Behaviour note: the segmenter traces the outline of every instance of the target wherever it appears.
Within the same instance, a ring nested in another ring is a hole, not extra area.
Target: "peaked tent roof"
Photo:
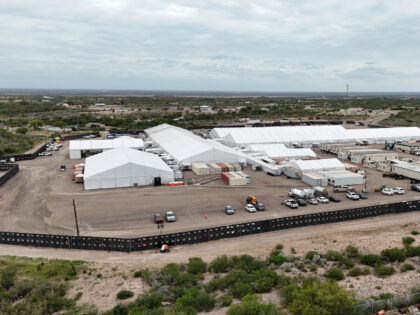
[[[129,137],[130,136],[123,136],[118,138],[110,140],[111,139],[99,140],[71,140],[69,146],[69,150],[92,150],[107,149],[111,149],[123,147],[132,148],[144,148],[144,143],[142,139]]]
[[[174,171],[157,155],[129,148],[121,147],[91,156],[86,158],[84,174],[85,178],[96,175],[128,163],[132,163],[146,167],[158,169],[172,173]]]
[[[236,156],[240,158],[244,157],[244,155],[224,145],[212,140],[204,139],[196,135],[191,132],[181,128],[166,124],[161,125],[144,130],[159,146],[178,161],[182,161],[192,157],[216,150],[224,154],[232,156]]]
[[[269,157],[273,158],[276,157],[290,157],[288,158],[297,157],[316,157],[316,155],[311,149],[303,148],[289,148],[282,144],[253,144],[248,146],[250,150],[256,152],[262,152]]]
[[[345,169],[345,165],[342,163],[336,158],[333,158],[329,159],[307,160],[293,160],[288,163],[293,167],[303,171],[312,170],[317,170],[338,169]]]

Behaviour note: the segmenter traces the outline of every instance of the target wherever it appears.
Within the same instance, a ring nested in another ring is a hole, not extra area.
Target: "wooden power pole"
[[[77,236],[80,236],[78,223],[77,214],[76,207],[76,203],[74,199],[73,198],[73,202],[74,214],[76,226]]]

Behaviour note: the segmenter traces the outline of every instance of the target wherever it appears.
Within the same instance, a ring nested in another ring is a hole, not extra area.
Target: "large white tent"
[[[253,152],[257,152],[262,155],[267,156],[271,158],[286,159],[286,160],[306,158],[316,158],[316,154],[312,150],[308,148],[289,148],[282,144],[253,144],[248,146],[249,150]]]
[[[238,162],[238,160],[245,158],[245,155],[213,140],[204,139],[184,129],[166,124],[163,124],[158,126],[151,128],[145,130],[146,134],[159,146],[168,154],[174,158],[179,163],[183,164],[200,163],[223,162]]]
[[[84,186],[85,190],[94,189],[109,188],[151,185],[155,183],[155,178],[159,178],[160,183],[165,184],[174,180],[174,172],[159,156],[145,152],[128,148],[121,147],[116,149],[111,150],[86,158],[84,176]]]
[[[289,167],[296,169],[300,174],[310,172],[324,171],[339,170],[345,170],[345,165],[336,158],[332,158],[330,159],[305,160],[293,160],[288,163]]]
[[[253,144],[270,144],[281,143],[287,145],[297,144],[305,147],[309,147],[323,143],[346,142],[353,143],[357,141],[367,141],[370,143],[382,143],[386,141],[415,141],[420,140],[420,129],[416,127],[405,127],[389,128],[347,129],[338,125],[325,125],[323,126],[293,126],[271,127],[224,128],[214,128],[210,133],[210,138],[215,139],[231,147],[238,147]]]
[[[142,139],[129,137],[130,136],[123,136],[118,138],[110,140],[71,140],[69,146],[69,155],[70,159],[80,159],[82,156],[82,152],[105,152],[105,151],[123,147],[135,149],[143,149],[144,143]]]

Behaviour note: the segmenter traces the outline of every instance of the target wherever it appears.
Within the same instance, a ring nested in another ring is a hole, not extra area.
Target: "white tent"
[[[184,129],[166,124],[164,124],[144,130],[148,136],[168,154],[181,164],[223,162],[236,162],[240,159],[245,158],[245,155],[213,140],[204,139]]]
[[[143,149],[144,143],[142,139],[134,138],[127,136],[123,136],[118,138],[110,140],[71,140],[69,146],[69,155],[70,159],[80,159],[82,156],[82,151],[89,152],[104,152],[112,149],[124,147],[128,148],[137,149]]]
[[[160,181],[163,185],[174,180],[174,172],[169,166],[165,164],[161,158],[156,155],[150,153],[122,147],[105,152],[86,158],[84,177],[84,187],[86,190],[93,189],[138,186],[150,185],[154,184],[156,178],[160,178]]]
[[[289,144],[296,144],[306,147],[310,147],[315,144],[341,142],[346,142],[353,143],[357,141],[367,141],[370,143],[383,143],[386,141],[396,141],[401,140],[403,141],[420,140],[420,129],[416,127],[407,127],[387,128],[347,129],[338,125],[326,125],[322,126],[293,126],[271,127],[226,128],[215,128],[209,133],[211,139],[217,139],[228,146],[235,147],[253,144],[272,144],[276,143]]]
[[[345,170],[345,165],[336,158],[332,158],[330,159],[305,160],[293,160],[288,163],[289,166],[297,170],[302,174],[303,173],[320,171],[341,170]]]
[[[271,158],[277,158],[289,160],[294,159],[309,158],[315,158],[316,154],[312,150],[308,148],[289,148],[282,144],[254,144],[248,146],[249,150],[253,152],[257,152],[262,154]]]

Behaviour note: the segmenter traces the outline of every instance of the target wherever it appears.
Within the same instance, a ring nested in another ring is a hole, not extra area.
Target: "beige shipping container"
[[[242,171],[242,167],[237,163],[230,163],[235,167],[235,171],[238,171],[236,172],[241,171]]]
[[[192,166],[192,170],[196,175],[203,176],[209,175],[209,168],[206,164],[202,163],[193,163]]]
[[[233,176],[233,177],[229,179],[229,185],[232,186],[239,186],[246,185],[248,184],[247,179],[246,177],[241,176],[235,172],[230,172]]]
[[[234,172],[236,170],[234,166],[235,165],[233,165],[230,163],[224,163],[228,168],[230,172]]]
[[[212,163],[208,165],[210,166],[209,167],[214,169],[214,174],[219,175],[223,172],[222,171],[221,167],[216,164],[217,163]]]

